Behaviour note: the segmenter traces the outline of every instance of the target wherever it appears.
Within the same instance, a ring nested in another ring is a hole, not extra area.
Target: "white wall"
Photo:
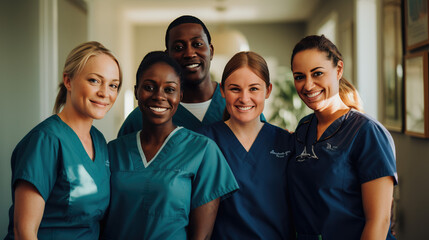
[[[1,146],[0,157],[0,191],[3,195],[0,199],[0,239],[6,234],[8,222],[8,210],[11,204],[11,175],[10,160],[12,152],[17,143],[35,126],[42,120],[51,114],[57,87],[66,56],[73,47],[87,39],[87,24],[86,13],[75,4],[67,0],[22,0],[18,1],[4,1],[0,10],[0,26],[1,31],[0,44],[0,76],[2,84],[0,98],[1,109],[0,128]]]
[[[38,1],[30,0],[21,0],[19,1],[3,1],[0,10],[0,74],[2,86],[0,89],[0,104],[1,108],[0,127],[0,136],[1,140],[0,153],[0,191],[2,196],[0,199],[0,238],[4,237],[7,231],[8,221],[8,209],[11,204],[11,189],[10,185],[11,177],[10,158],[14,147],[25,134],[39,122],[40,113],[39,100],[40,99],[39,90],[39,5]]]

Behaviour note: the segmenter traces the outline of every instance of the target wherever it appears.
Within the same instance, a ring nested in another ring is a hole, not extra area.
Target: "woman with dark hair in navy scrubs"
[[[291,159],[288,168],[288,177],[290,186],[291,206],[298,239],[310,240],[315,239],[344,240],[363,239],[394,239],[389,230],[391,205],[394,186],[397,182],[394,143],[389,133],[380,123],[363,113],[358,94],[354,87],[342,77],[344,64],[340,53],[334,44],[323,36],[309,36],[301,40],[294,48],[291,60],[292,70],[296,89],[303,102],[315,112],[301,119],[296,131],[296,157]]]

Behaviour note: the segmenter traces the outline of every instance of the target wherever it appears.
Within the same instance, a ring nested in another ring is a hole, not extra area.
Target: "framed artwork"
[[[419,47],[429,44],[429,27],[428,8],[428,4],[429,0],[405,0],[405,26],[406,46],[407,50],[412,50]]]
[[[384,107],[381,109],[382,113],[381,121],[386,128],[392,131],[402,132],[403,130],[403,81],[403,49],[401,21],[402,15],[401,0],[383,0],[383,26],[382,39],[383,45],[381,51],[382,51],[383,61],[382,95],[382,102]]]
[[[429,115],[428,76],[428,52],[424,52],[416,53],[405,57],[405,114],[405,133],[413,136],[425,138],[429,138]]]

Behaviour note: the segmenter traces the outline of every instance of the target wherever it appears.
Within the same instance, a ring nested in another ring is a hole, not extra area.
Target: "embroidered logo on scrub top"
[[[336,146],[334,146],[329,143],[327,143],[326,148],[328,150],[334,151],[337,150],[338,147]]]
[[[291,151],[279,152],[275,152],[274,150],[270,150],[272,151],[269,153],[274,155],[278,158],[283,158],[289,155]]]

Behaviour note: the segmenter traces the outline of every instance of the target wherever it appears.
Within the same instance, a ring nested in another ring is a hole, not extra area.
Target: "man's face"
[[[199,24],[193,23],[184,23],[172,28],[169,33],[168,46],[167,53],[177,61],[182,68],[184,79],[184,84],[199,84],[204,81],[210,79],[210,65],[213,55],[213,46],[209,44],[207,36],[204,31],[203,27]]]

